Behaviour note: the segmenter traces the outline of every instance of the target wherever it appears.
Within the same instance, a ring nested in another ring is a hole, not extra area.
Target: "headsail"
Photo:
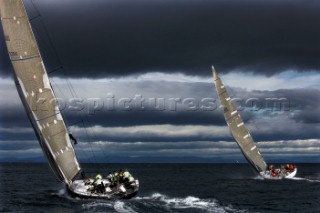
[[[0,8],[2,25],[8,51],[13,66],[15,79],[18,92],[37,136],[40,144],[46,156],[53,171],[58,179],[70,185],[72,181],[81,170],[75,153],[70,141],[69,135],[62,117],[53,91],[44,65],[30,24],[22,0],[0,0]]]
[[[226,89],[214,68],[212,67],[213,74],[213,78],[215,82],[216,91],[217,91],[224,114],[225,119],[230,129],[232,134],[240,148],[245,157],[251,165],[255,168],[257,172],[261,172],[267,170],[267,165],[254,142],[247,128],[244,124],[242,119],[235,106],[231,101],[231,99]]]

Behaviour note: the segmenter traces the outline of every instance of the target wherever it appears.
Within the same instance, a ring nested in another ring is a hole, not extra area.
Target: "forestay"
[[[250,134],[235,106],[231,101],[231,99],[226,89],[221,80],[218,76],[213,66],[212,68],[213,74],[213,78],[215,82],[215,85],[224,115],[226,121],[232,134],[240,148],[245,157],[251,165],[255,168],[257,172],[261,172],[267,170],[267,165],[259,151]]]
[[[23,4],[22,0],[0,0],[0,4],[1,18],[4,35],[11,62],[13,66],[15,79],[18,92],[32,124],[41,146],[47,158],[52,169],[59,180],[64,182],[70,184],[81,169],[75,153],[70,141],[69,135],[62,117],[58,108],[57,102],[49,81],[41,56],[33,33]]]

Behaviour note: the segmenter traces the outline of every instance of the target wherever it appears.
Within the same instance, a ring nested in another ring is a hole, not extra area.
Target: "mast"
[[[41,147],[46,157],[53,172],[58,180],[69,185],[81,170],[80,166],[70,140],[68,132],[58,106],[56,98],[51,86],[43,61],[24,6],[22,0],[0,0],[0,8],[1,20],[5,39],[10,59],[12,63],[14,72],[15,83],[20,97]]]
[[[223,110],[225,119],[230,130],[233,136],[241,150],[243,154],[247,160],[259,174],[261,171],[266,171],[267,165],[262,156],[259,150],[253,140],[250,134],[234,104],[231,101],[231,99],[226,89],[221,80],[218,76],[216,70],[212,65],[213,78],[215,82],[216,91],[220,100],[221,106]]]

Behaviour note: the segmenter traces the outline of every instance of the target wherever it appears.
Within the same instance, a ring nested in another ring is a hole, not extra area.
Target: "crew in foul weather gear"
[[[92,185],[94,182],[95,181],[91,178],[89,178],[85,180],[85,185]]]
[[[119,183],[119,173],[116,171],[114,171],[114,183],[117,184]]]
[[[270,171],[274,169],[274,165],[272,164],[271,163],[268,167],[269,172]]]
[[[107,180],[111,183],[113,177],[113,173],[111,172],[109,172],[109,173],[106,178],[107,178]]]
[[[296,167],[292,164],[286,164],[285,167],[286,170],[292,172],[295,168]]]
[[[84,183],[87,187],[88,192],[89,191],[93,191],[94,189],[94,180],[91,178],[87,178],[84,182]]]
[[[273,178],[274,177],[275,177],[279,175],[279,170],[277,169],[273,169],[271,174]]]
[[[96,180],[101,179],[102,179],[102,177],[100,173],[98,173],[95,178]]]
[[[124,183],[124,174],[121,168],[119,171],[119,181],[120,185],[122,183]]]
[[[102,177],[99,173],[98,175],[97,173],[96,178],[94,182],[94,188],[97,193],[103,193],[105,192],[105,188],[104,184],[102,180]]]
[[[131,175],[128,170],[129,169],[125,169],[124,175],[124,179],[127,180],[128,180]]]
[[[118,173],[115,171],[114,171],[110,173],[107,177],[110,182],[110,187],[112,188],[116,186],[117,186],[118,182]]]
[[[131,182],[135,180],[134,179],[133,177],[128,170],[127,168],[124,173],[124,178],[127,182]]]

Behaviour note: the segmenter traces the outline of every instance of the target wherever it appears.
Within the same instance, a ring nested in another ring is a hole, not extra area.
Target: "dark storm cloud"
[[[288,90],[286,89],[282,89],[275,91],[258,91],[246,92],[240,89],[232,90],[233,94],[237,97],[241,97],[245,100],[249,99],[250,97],[254,97],[259,99],[272,98],[286,98],[288,101],[286,105],[284,103],[282,106],[278,104],[276,105],[272,104],[272,102],[261,102],[259,107],[268,109],[268,106],[272,106],[276,108],[273,109],[289,110],[288,111],[294,112],[291,118],[297,122],[309,123],[317,126],[320,121],[320,117],[319,113],[320,109],[319,102],[320,102],[319,89],[306,88],[304,89],[292,89]],[[268,116],[272,116],[269,112]],[[277,114],[274,115],[277,116]]]
[[[43,0],[34,1],[38,8],[67,73],[73,77],[85,77],[96,78],[102,76],[116,76],[154,71],[171,72],[183,72],[193,75],[209,75],[210,64],[214,63],[218,69],[224,72],[236,69],[254,71],[269,75],[279,71],[290,69],[301,71],[310,70],[319,70],[320,40],[320,28],[318,20],[320,19],[320,2],[296,0],[269,1],[265,0],[257,1],[250,0],[244,1],[137,1],[103,1],[99,0],[89,1],[55,1]],[[49,70],[60,65],[55,62],[52,52],[47,54],[48,39],[44,39],[44,44],[38,39],[46,61],[50,65]],[[1,34],[1,70],[5,71],[4,75],[8,75],[8,59],[3,48],[5,42]],[[37,18],[32,24],[36,28],[40,29],[39,34],[45,37],[40,22]],[[36,16],[36,12],[30,6],[26,0],[30,16]],[[62,71],[54,74],[61,75]]]
[[[129,111],[118,109],[111,111],[104,109],[89,115],[87,110],[81,111],[87,115],[80,117],[76,111],[64,110],[63,114],[67,125],[71,130],[75,127],[83,128],[77,134],[83,142],[87,140],[84,127],[95,127],[88,130],[91,136],[94,135],[93,140],[105,140],[121,142],[131,141],[154,142],[164,142],[168,141],[175,142],[203,140],[211,141],[222,140],[232,140],[230,134],[203,134],[198,130],[193,134],[186,132],[182,134],[175,134],[167,133],[162,130],[163,134],[156,133],[152,133],[152,128],[143,132],[143,128],[136,130],[131,128],[137,126],[160,125],[167,125],[180,126],[189,125],[188,129],[192,132],[192,126],[212,126],[212,133],[219,127],[223,127],[227,130],[224,118],[219,108],[213,111],[189,111],[182,109],[175,111],[163,110],[165,111],[155,111],[147,108],[144,112],[139,109],[133,109]],[[252,134],[257,141],[268,140],[306,139],[319,137],[319,126],[316,124],[319,122],[318,109],[318,96],[319,90],[315,89],[301,89],[266,91],[255,91],[249,92],[242,89],[236,89],[228,88],[233,97],[243,98],[244,101],[250,98],[257,98],[263,104],[265,104],[265,98],[286,98],[290,103],[290,107],[279,111],[278,107],[272,108],[264,106],[257,111],[247,105],[246,110],[242,110],[240,113],[247,124]],[[21,104],[8,105],[1,105],[1,112],[3,112],[0,116],[1,123],[0,127],[12,129],[12,131],[0,131],[1,139],[15,140],[20,139],[25,139],[30,140],[34,139],[32,131],[26,132],[22,132],[19,128],[31,127]],[[117,127],[126,128],[130,128],[131,133],[122,134],[120,130],[114,134],[105,134],[103,131],[91,134],[99,126],[106,128],[113,128]],[[198,90],[207,91],[201,87],[207,87],[205,84],[201,83],[197,86],[193,84],[191,88],[195,91],[196,95]],[[185,83],[185,91],[190,91]],[[190,97],[195,97],[194,93],[189,93]],[[154,129],[163,127],[155,126]],[[84,123],[80,122],[83,118]],[[179,88],[180,84],[176,86]]]

